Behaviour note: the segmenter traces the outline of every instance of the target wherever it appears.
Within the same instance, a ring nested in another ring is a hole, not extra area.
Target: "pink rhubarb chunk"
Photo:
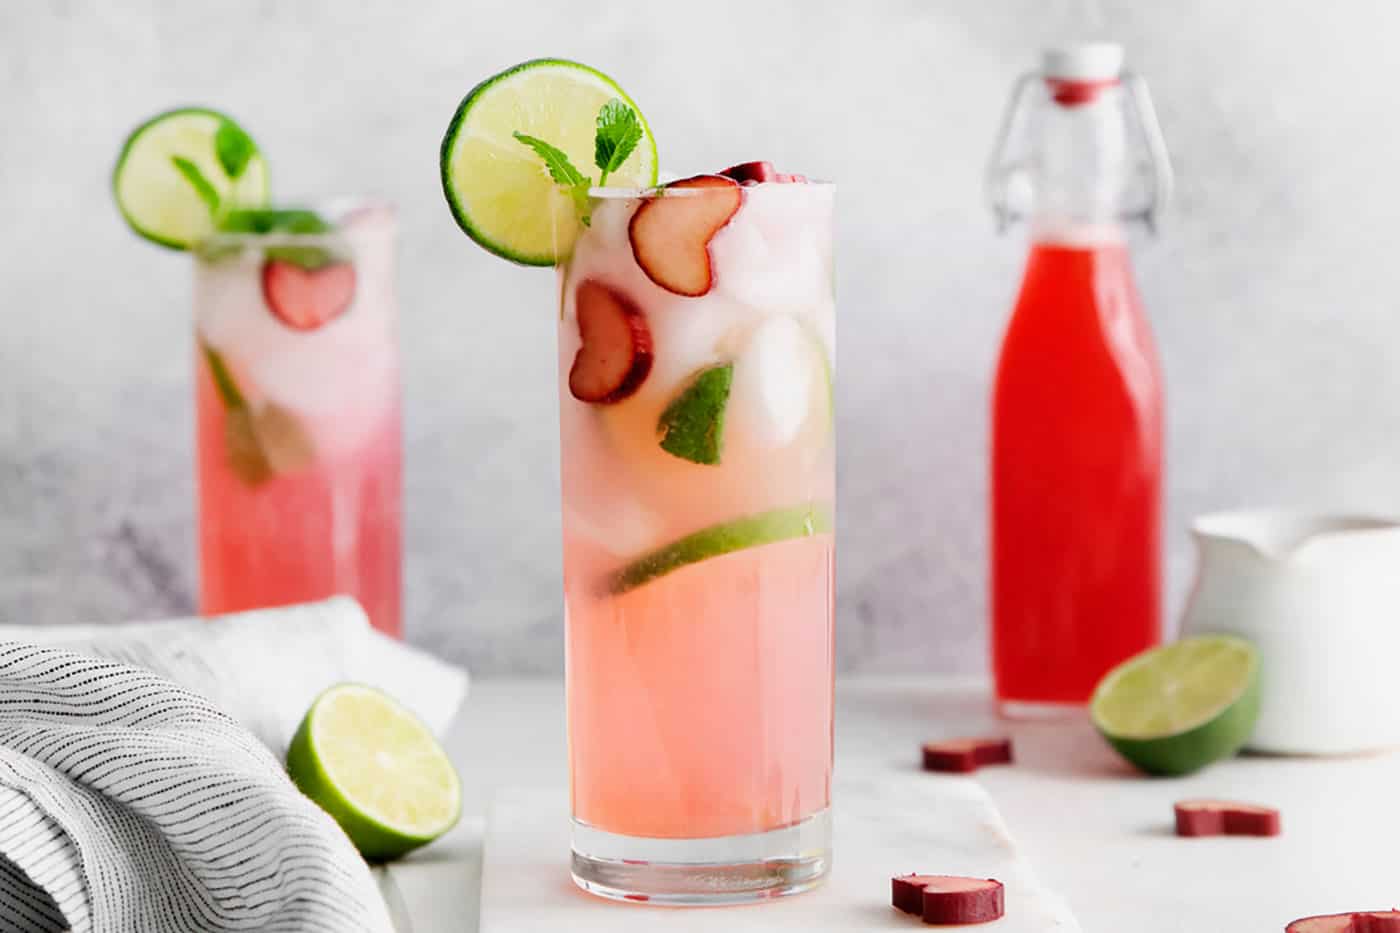
[[[911,875],[892,877],[892,903],[898,910],[920,916],[926,924],[947,925],[982,923],[998,919],[1004,915],[1004,887],[997,880],[945,875]]]
[[[593,404],[615,404],[633,395],[649,375],[653,361],[652,339],[644,314],[627,296],[596,280],[588,279],[579,284],[576,293],[576,315],[582,344],[575,357],[568,379],[571,394],[581,401]]]
[[[927,771],[965,773],[975,771],[983,765],[1011,763],[1013,759],[1011,739],[1003,737],[982,737],[978,738],[963,738],[923,744],[923,769]]]
[[[1400,933],[1400,910],[1389,910],[1372,912],[1359,912],[1309,917],[1293,921],[1286,928],[1285,933]]]
[[[1279,810],[1263,806],[1224,800],[1199,799],[1177,802],[1175,806],[1176,835],[1189,837],[1223,835],[1276,836],[1282,831]]]
[[[289,327],[298,330],[314,330],[334,319],[346,311],[352,302],[357,284],[354,264],[341,262],[310,270],[284,260],[269,260],[263,265],[261,279],[264,298],[270,310]]]
[[[677,295],[695,297],[706,295],[714,285],[713,265],[709,250],[710,241],[731,220],[742,204],[743,196],[740,186],[734,179],[725,176],[701,175],[669,183],[664,187],[662,195],[645,200],[633,215],[629,225],[629,238],[636,263],[654,283]]]

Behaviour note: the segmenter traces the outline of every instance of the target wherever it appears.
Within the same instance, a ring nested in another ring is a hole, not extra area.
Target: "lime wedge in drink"
[[[1153,774],[1176,775],[1189,773],[1236,753],[1247,742],[1257,718],[1259,661],[1256,650],[1246,641],[1229,635],[1201,635],[1149,650],[1121,663],[1102,679],[1091,698],[1090,713],[1096,727],[1121,755],[1143,770]]]
[[[217,217],[234,208],[259,207],[268,199],[268,177],[265,162],[251,138],[233,120],[218,112],[201,108],[182,108],[158,115],[134,129],[124,144],[113,172],[113,190],[119,210],[135,232],[149,240],[174,249],[188,249],[213,231]]]
[[[812,504],[773,510],[705,528],[639,557],[609,577],[605,589],[612,594],[620,594],[693,563],[741,550],[795,538],[807,537],[832,531],[832,515],[824,505]]]
[[[394,859],[441,836],[456,823],[460,814],[461,794],[459,778],[449,759],[427,727],[402,705],[378,690],[358,684],[338,684],[318,696],[302,722],[286,756],[289,774],[298,787],[337,821],[362,854],[372,860]]]
[[[516,132],[556,146],[581,173],[598,178],[595,162],[595,132],[601,107],[617,98],[635,110],[643,135],[629,157],[609,176],[609,186],[648,187],[657,183],[656,143],[635,105],[612,79],[587,66],[565,60],[539,59],[519,64],[478,84],[461,102],[445,134],[440,151],[441,178],[446,198],[457,222],[472,239],[495,254],[525,265],[554,265],[559,256],[568,254],[579,227],[576,201],[552,179],[540,155],[515,137]]]

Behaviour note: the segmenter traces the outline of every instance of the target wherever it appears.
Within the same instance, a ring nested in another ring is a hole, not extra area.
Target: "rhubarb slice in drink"
[[[1380,910],[1316,916],[1295,920],[1286,927],[1285,933],[1400,933],[1400,910]]]

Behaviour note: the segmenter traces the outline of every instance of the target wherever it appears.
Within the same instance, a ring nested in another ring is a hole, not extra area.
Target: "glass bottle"
[[[988,174],[990,202],[1001,227],[1028,219],[1031,243],[1021,287],[1001,348],[992,401],[991,500],[991,648],[996,691],[1003,710],[1013,715],[1084,703],[1107,669],[1160,641],[1160,547],[1163,439],[1163,394],[1156,350],[1133,276],[1124,226],[1138,219],[1153,227],[1172,186],[1170,168],[1144,82],[1122,70],[1123,50],[1111,43],[1082,43],[1047,50],[1040,70],[1019,79]]]

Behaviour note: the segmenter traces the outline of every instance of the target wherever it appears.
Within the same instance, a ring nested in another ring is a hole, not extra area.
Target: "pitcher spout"
[[[1196,519],[1190,530],[1203,557],[1224,549],[1243,549],[1256,559],[1273,562],[1285,561],[1338,544],[1348,546],[1395,546],[1400,540],[1400,521],[1391,518],[1355,514],[1313,513],[1284,510],[1243,510],[1209,514]]]

